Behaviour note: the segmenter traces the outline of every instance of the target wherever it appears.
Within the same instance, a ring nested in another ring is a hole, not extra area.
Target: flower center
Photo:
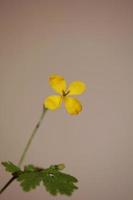
[[[70,91],[64,91],[63,89],[62,93],[63,97],[67,96],[68,95]]]

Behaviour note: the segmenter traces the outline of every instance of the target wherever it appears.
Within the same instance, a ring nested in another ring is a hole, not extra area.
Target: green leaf
[[[51,172],[48,168],[48,173],[46,170],[44,173],[43,179],[43,183],[46,188],[47,191],[53,195],[62,194],[70,196],[76,188],[77,189],[79,188],[73,184],[77,182],[77,179],[76,178],[72,176],[61,172],[57,170],[51,170]]]
[[[42,183],[48,192],[52,195],[54,195],[61,194],[70,196],[76,188],[77,189],[79,188],[74,184],[78,182],[78,181],[76,178],[68,174],[67,174],[60,172],[64,169],[65,165],[64,164],[52,165],[48,168],[44,169],[44,168],[37,167],[33,165],[28,165],[24,167],[24,170],[22,170],[17,166],[10,162],[3,162],[2,164],[5,166],[6,170],[12,173],[13,177],[15,177],[20,184],[23,190],[27,192],[33,189],[34,189]]]
[[[9,162],[2,162],[2,165],[5,167],[6,171],[13,173],[20,171],[20,168],[12,163],[13,162],[7,161]]]
[[[31,171],[33,171],[31,172],[35,171],[36,168],[32,165],[31,164],[24,167],[24,171],[28,171],[26,172]]]
[[[27,191],[25,192],[32,190],[30,189],[35,189],[36,187],[40,185],[40,183],[42,180],[42,176],[41,172],[33,171],[34,172],[29,171],[29,172],[24,171],[22,174],[21,173],[17,179],[21,184],[20,184],[24,191]]]

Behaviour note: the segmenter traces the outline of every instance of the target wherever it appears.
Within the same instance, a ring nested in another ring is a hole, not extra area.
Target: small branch
[[[0,191],[0,194],[2,194],[7,187],[18,177],[13,176],[4,186]]]

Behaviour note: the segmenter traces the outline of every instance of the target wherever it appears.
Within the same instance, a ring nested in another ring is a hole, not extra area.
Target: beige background
[[[52,0],[0,0],[0,108],[0,161],[10,160],[17,163],[26,142],[29,137],[31,129],[33,128],[41,113],[43,99],[48,95],[53,94],[53,92],[50,88],[47,81],[50,74],[55,73],[63,75],[69,82],[79,79],[84,81],[88,88],[85,94],[79,97],[83,104],[84,110],[79,116],[73,117],[67,115],[64,109],[53,112],[49,111],[30,149],[26,158],[25,163],[32,163],[42,166],[63,162],[67,165],[65,172],[71,173],[79,179],[79,188],[70,199],[75,200],[133,200],[133,140],[132,125],[133,111],[132,107],[133,97],[132,93],[133,77],[133,61],[132,57],[133,47],[133,41],[132,37],[133,31],[133,2],[129,0],[104,1]],[[1,200],[9,200],[21,199],[25,200],[34,199],[32,200],[41,199],[50,200],[59,199],[64,200],[69,198],[64,196],[52,197],[41,187],[34,191],[29,193],[23,193],[15,181],[4,194],[0,196]],[[1,165],[0,170],[0,187],[8,180],[9,176]]]

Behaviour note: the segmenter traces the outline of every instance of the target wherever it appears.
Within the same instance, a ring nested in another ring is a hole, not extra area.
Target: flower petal
[[[49,109],[52,110],[54,110],[60,107],[62,102],[62,98],[63,97],[54,95],[52,96],[48,96],[44,101],[44,106]]]
[[[72,115],[75,115],[80,114],[78,113],[82,111],[82,106],[80,102],[75,98],[70,97],[66,97],[64,98],[65,106],[65,107],[68,113]]]
[[[57,93],[62,94],[64,90],[65,92],[66,89],[66,82],[62,76],[56,75],[52,75],[49,77],[49,81],[50,85]]]
[[[68,88],[68,90],[69,92],[70,90],[69,95],[78,95],[84,92],[86,88],[86,87],[85,83],[84,83],[80,81],[75,81],[71,83],[70,84]]]

